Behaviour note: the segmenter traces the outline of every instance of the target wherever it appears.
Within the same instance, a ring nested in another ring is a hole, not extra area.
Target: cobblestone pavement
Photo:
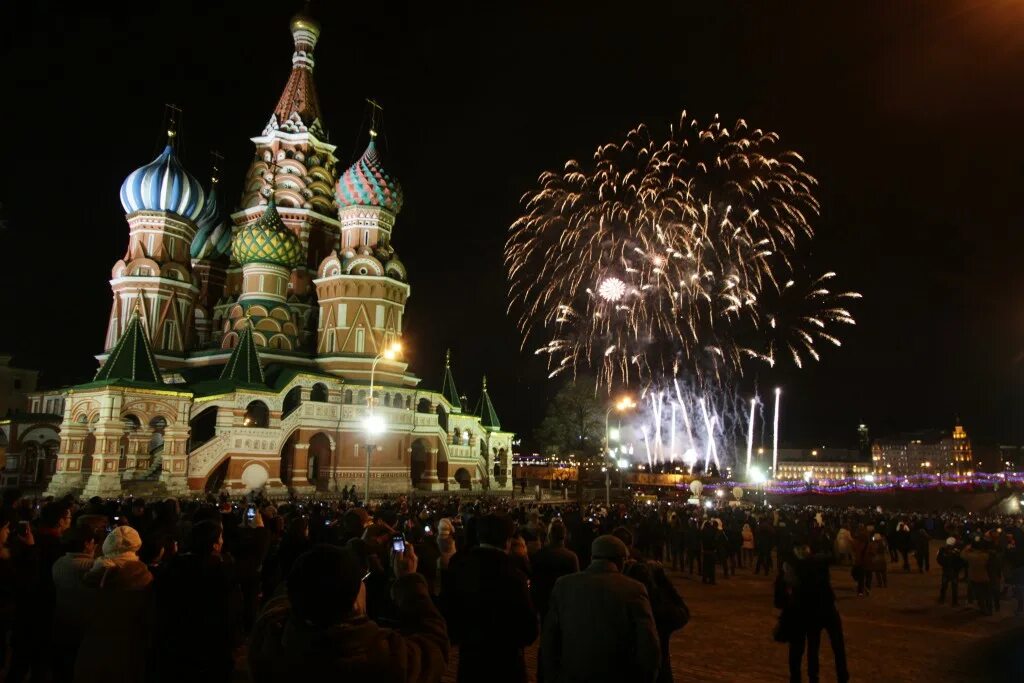
[[[833,567],[832,578],[843,623],[851,680],[884,682],[925,681],[937,683],[1024,681],[1024,617],[1014,617],[1015,601],[1004,600],[999,614],[984,618],[976,608],[966,606],[962,584],[960,608],[936,604],[940,576],[935,566],[929,574],[906,573],[897,565],[890,565],[888,588],[875,588],[868,597],[857,597],[849,567]],[[772,578],[753,575],[748,567],[727,580],[719,577],[717,586],[706,585],[677,572],[670,576],[691,609],[691,622],[671,639],[672,665],[676,682],[742,681],[751,683],[788,681],[787,646],[772,642],[770,634],[777,615],[772,606]],[[820,659],[822,681],[835,681],[834,661],[827,636],[823,633]],[[446,681],[454,681],[458,654],[454,655]],[[532,673],[537,655],[534,646],[526,655]]]

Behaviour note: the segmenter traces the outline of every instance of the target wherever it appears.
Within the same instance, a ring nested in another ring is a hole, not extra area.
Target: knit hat
[[[141,537],[136,530],[129,526],[120,526],[113,529],[107,536],[103,543],[102,548],[103,554],[112,556],[127,553],[137,553],[142,545]]]
[[[955,546],[957,541],[955,537],[949,536],[946,540],[946,545],[949,546]]]
[[[601,560],[621,561],[626,559],[629,555],[629,550],[625,543],[617,537],[609,534],[596,537],[591,546],[591,553],[592,559]]]

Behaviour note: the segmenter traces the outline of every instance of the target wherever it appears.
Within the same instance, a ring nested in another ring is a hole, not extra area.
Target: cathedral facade
[[[128,248],[111,270],[112,302],[100,368],[93,381],[67,390],[55,470],[48,494],[117,495],[132,481],[158,482],[163,492],[262,490],[272,495],[332,492],[353,484],[361,491],[369,474],[371,493],[463,489],[511,490],[511,433],[503,431],[483,380],[474,410],[457,391],[448,357],[440,391],[424,389],[402,358],[403,315],[411,290],[391,238],[404,200],[401,185],[385,170],[372,128],[368,145],[358,161],[342,171],[324,129],[313,78],[314,52],[321,28],[310,18],[299,14],[290,22],[295,48],[290,76],[276,108],[258,137],[238,210],[227,215],[214,177],[206,188],[178,160],[173,128],[161,154],[126,177],[119,194],[128,226]]]

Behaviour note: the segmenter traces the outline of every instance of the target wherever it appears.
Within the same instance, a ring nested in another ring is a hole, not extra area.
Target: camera
[[[397,533],[391,537],[392,550],[396,553],[405,553],[405,539],[403,534]]]

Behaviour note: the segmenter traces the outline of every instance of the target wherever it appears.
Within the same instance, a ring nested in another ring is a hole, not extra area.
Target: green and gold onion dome
[[[298,238],[283,222],[276,208],[275,202],[272,197],[261,217],[238,232],[232,243],[232,255],[235,261],[244,266],[250,263],[266,263],[294,269],[303,262],[301,244]]]

